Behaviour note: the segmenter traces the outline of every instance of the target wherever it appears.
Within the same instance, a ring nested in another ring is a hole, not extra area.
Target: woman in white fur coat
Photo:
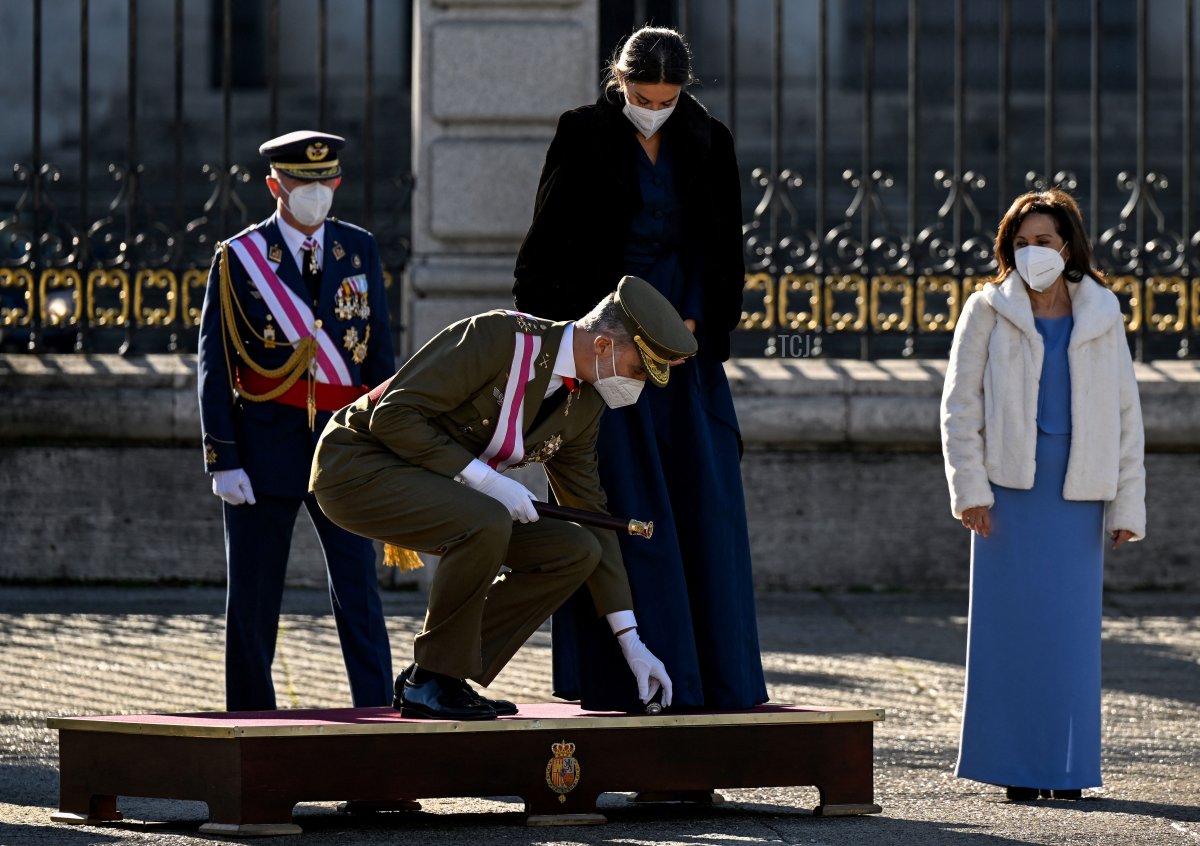
[[[999,274],[967,301],[956,328],[941,404],[941,434],[953,513],[972,534],[971,585],[966,688],[957,776],[1006,787],[1009,800],[1080,799],[1082,789],[1100,785],[1100,654],[1104,541],[1109,537],[1113,550],[1145,534],[1143,430],[1138,392],[1118,301],[1094,267],[1078,204],[1063,191],[1051,190],[1019,196],[1004,216],[995,241]]]

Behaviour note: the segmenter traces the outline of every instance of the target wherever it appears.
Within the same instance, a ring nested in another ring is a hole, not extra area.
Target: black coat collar
[[[685,91],[681,93],[675,110],[663,126],[665,137],[676,142],[672,149],[698,154],[703,159],[711,146],[711,126],[708,112],[697,100]],[[636,131],[633,124],[623,115],[624,99],[619,90],[606,88],[601,94],[596,104],[600,128],[609,134],[622,138],[632,136]]]

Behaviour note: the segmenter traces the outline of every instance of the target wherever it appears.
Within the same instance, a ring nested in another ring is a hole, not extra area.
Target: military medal
[[[353,302],[355,296],[353,287],[349,280],[344,279],[335,294],[335,314],[339,320],[348,321],[354,317],[357,310]]]
[[[276,345],[276,332],[272,321],[272,317],[269,313],[267,316],[267,323],[263,330],[262,335],[265,349],[274,349]]]
[[[335,241],[333,242],[332,251],[335,259],[340,261],[345,256],[345,252],[339,242]]]
[[[575,378],[563,376],[563,385],[568,388],[568,394],[564,410],[564,416],[569,415],[571,406],[574,400],[579,393],[579,381]]]
[[[355,343],[351,355],[353,363],[358,364],[362,364],[365,360],[368,350],[368,344],[370,336],[370,328],[368,325],[365,335],[360,342]],[[357,342],[357,332],[353,327],[347,331],[346,340],[350,340],[350,333],[353,332]]]
[[[344,335],[343,344],[344,348],[349,351],[356,350],[359,339],[357,329],[352,326],[347,329]]]
[[[277,244],[272,244],[268,250],[268,260],[277,264],[282,261],[282,252],[281,247]]]
[[[561,434],[556,434],[536,448],[531,454],[527,456],[527,461],[535,463],[544,463],[550,460],[557,452],[561,448],[562,442]]]
[[[352,265],[355,269],[360,269],[362,265],[362,262],[360,258],[357,254],[353,254],[351,261]]]

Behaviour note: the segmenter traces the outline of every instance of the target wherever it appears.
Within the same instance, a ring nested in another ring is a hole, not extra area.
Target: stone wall
[[[513,260],[531,219],[540,170],[560,113],[596,99],[598,80],[596,62],[597,0],[417,0],[414,23],[413,170],[418,176],[413,195],[412,258],[406,271],[406,342],[410,353],[450,322],[491,308],[512,307]]]
[[[210,492],[199,446],[193,357],[0,356],[0,581],[147,581],[221,582],[224,574],[220,502]],[[928,361],[736,360],[727,364],[747,446],[743,466],[757,583],[760,589],[964,587],[968,576],[968,535],[950,515],[937,436],[937,411],[945,363]],[[1200,523],[1195,479],[1200,478],[1200,363],[1161,362],[1138,367],[1148,439],[1148,539],[1109,556],[1106,578],[1110,587],[1200,587]],[[313,532],[306,525],[296,532],[290,582],[321,584],[325,579]],[[380,570],[386,584],[419,586],[427,576]]]

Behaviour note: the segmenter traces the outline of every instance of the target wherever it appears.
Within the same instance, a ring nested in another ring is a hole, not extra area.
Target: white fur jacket
[[[1032,489],[1035,476],[1036,421],[1044,345],[1036,329],[1027,290],[1017,273],[1012,273],[1000,284],[990,284],[968,299],[956,327],[941,403],[941,436],[953,513],[957,518],[969,507],[994,505],[991,483],[1015,489]],[[1145,535],[1144,433],[1138,391],[1118,301],[1114,294],[1090,276],[1077,283],[1066,283],[1071,297],[1074,322],[1068,347],[1072,422],[1071,443],[1063,494],[1065,500],[1106,502],[1105,530],[1126,529],[1138,540]]]

